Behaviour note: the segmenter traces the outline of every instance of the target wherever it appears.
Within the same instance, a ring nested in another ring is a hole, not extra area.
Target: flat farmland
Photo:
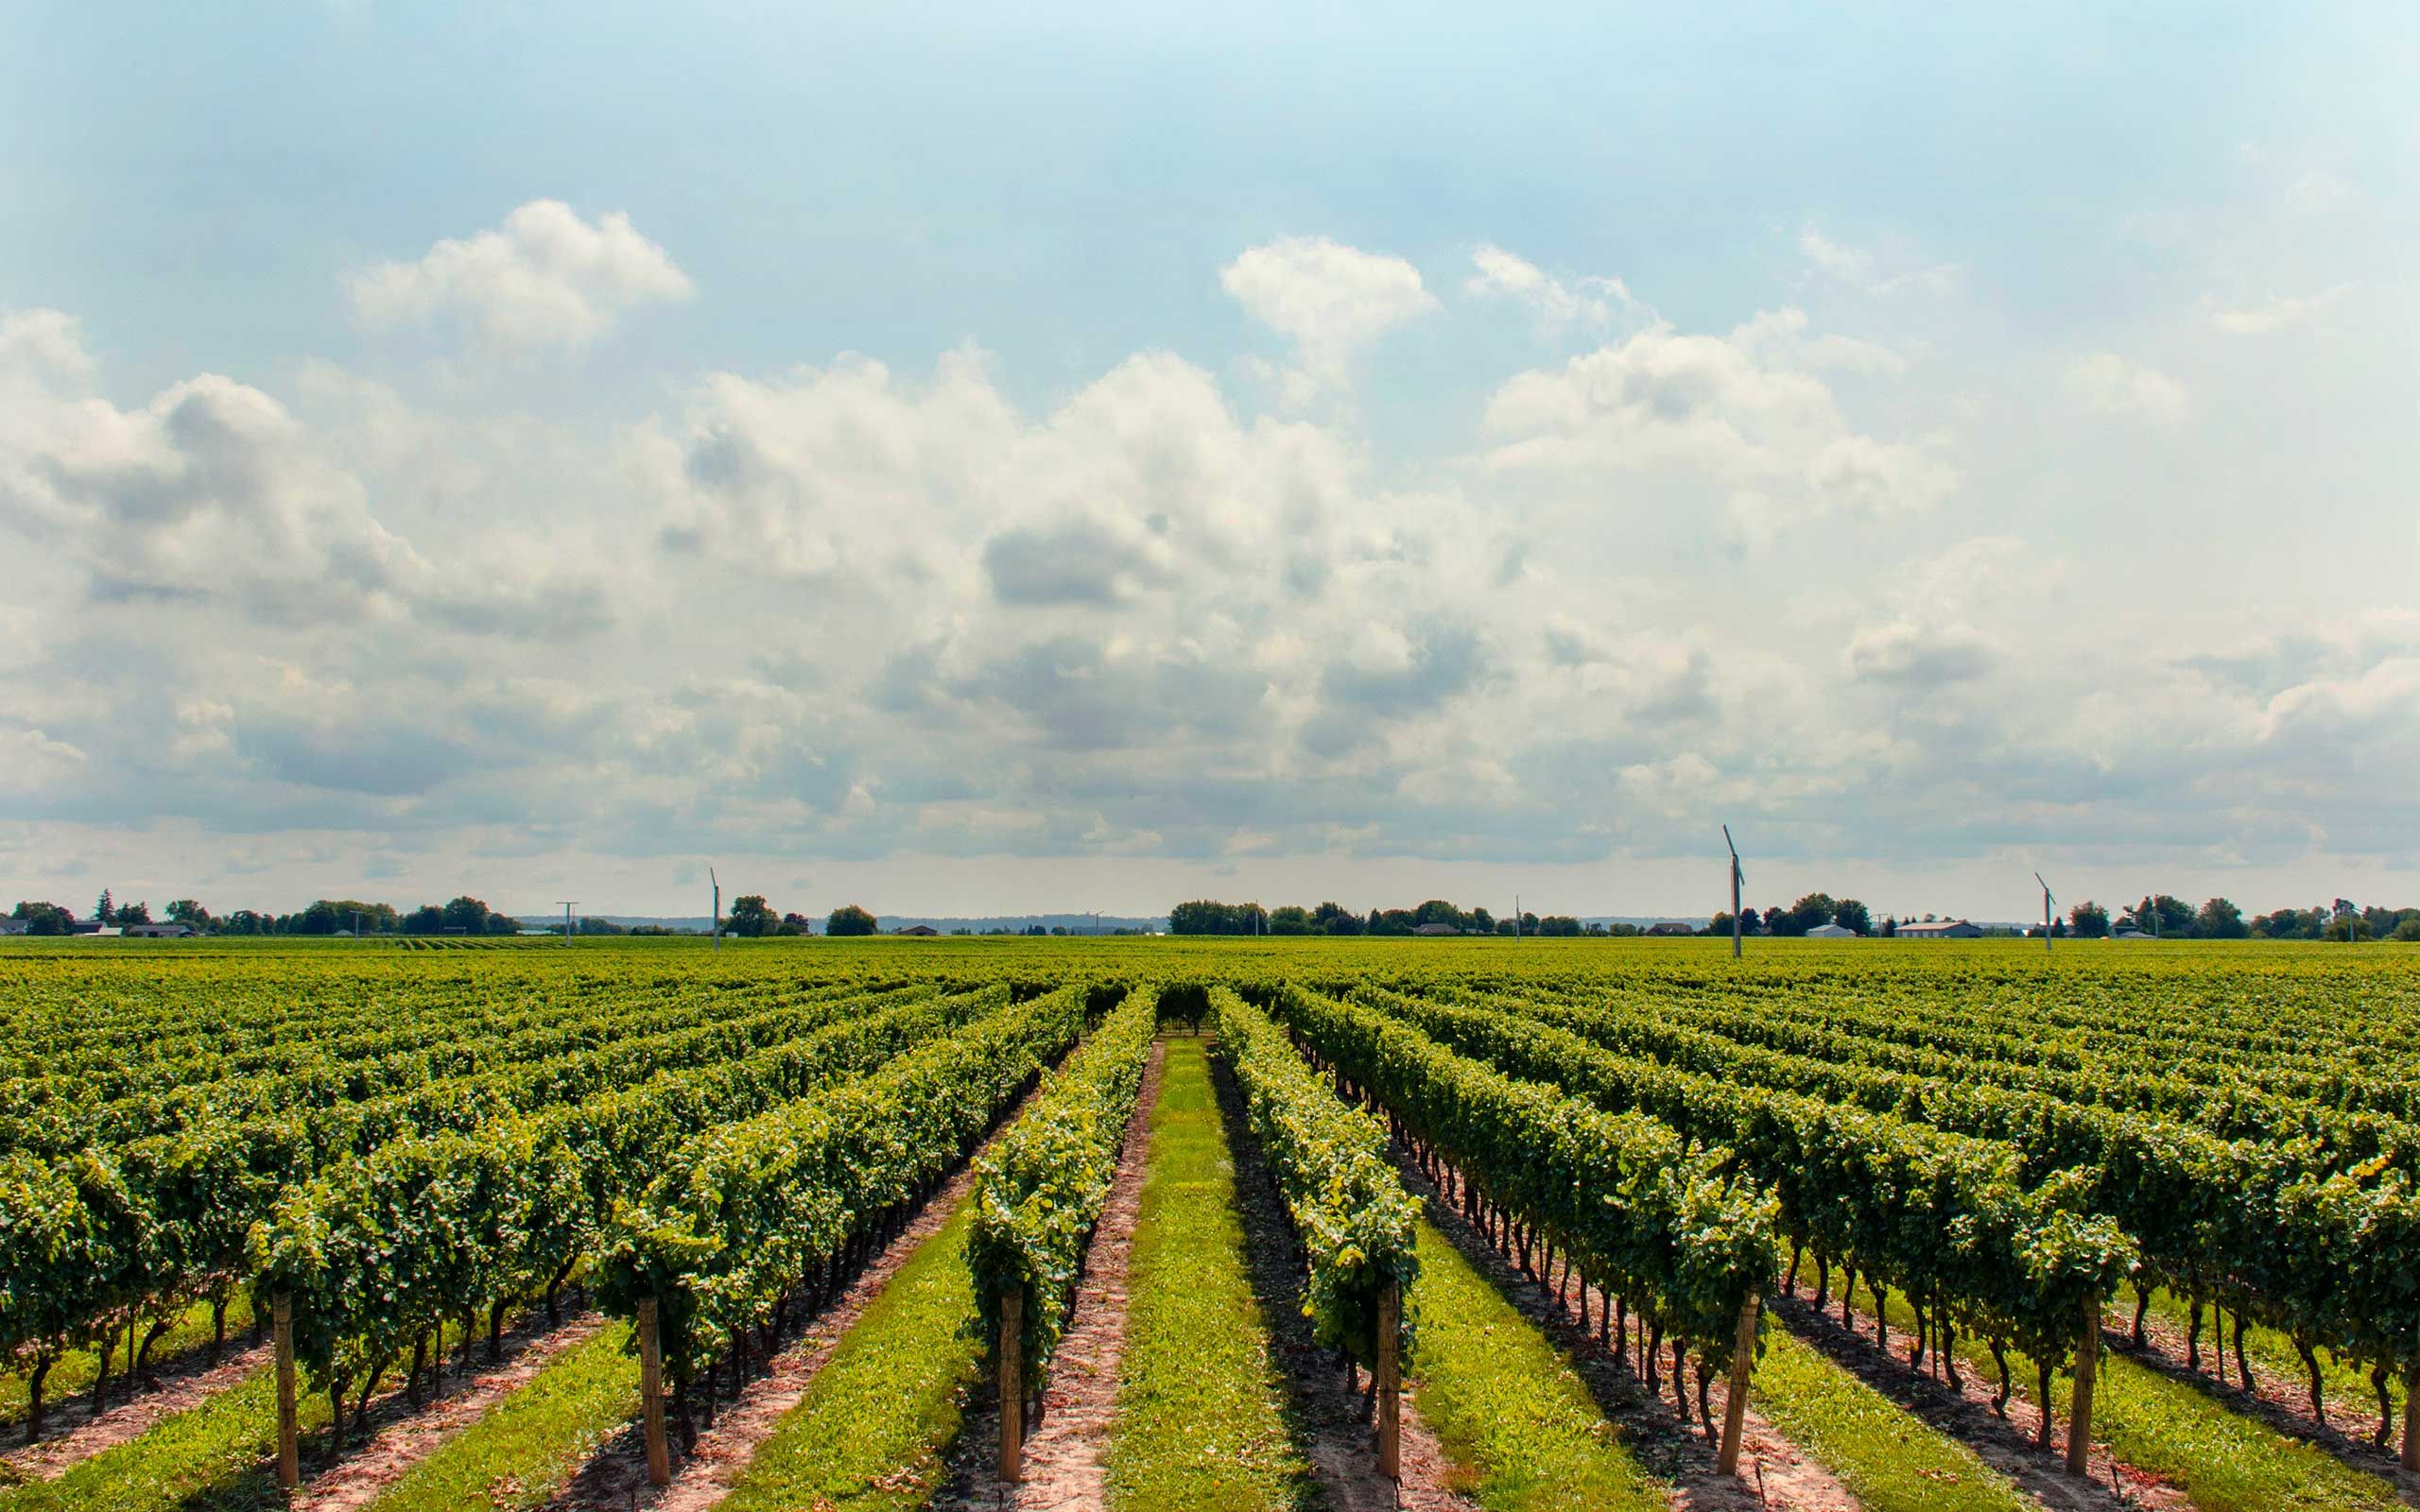
[[[423,952],[385,942],[8,942],[0,966],[0,1508],[1211,1506],[2390,1507],[2420,1488],[2420,954],[2396,946],[1761,940],[1736,963],[1720,940],[950,939],[577,940]]]

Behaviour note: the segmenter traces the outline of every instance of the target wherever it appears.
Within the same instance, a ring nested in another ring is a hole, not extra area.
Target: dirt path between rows
[[[2054,1423],[2054,1448],[2045,1451],[2032,1441],[2042,1418],[2029,1399],[2012,1395],[2003,1417],[1990,1405],[1998,1389],[1996,1375],[1961,1367],[1962,1385],[1954,1388],[1931,1374],[1930,1352],[1926,1374],[1910,1369],[1903,1355],[1887,1355],[1875,1345],[1870,1315],[1857,1314],[1865,1332],[1841,1324],[1837,1300],[1821,1314],[1812,1307],[1813,1287],[1804,1285],[1776,1297],[1771,1311],[1797,1336],[1911,1416],[1959,1441],[2052,1512],[2118,1512],[2131,1508],[2183,1512],[2192,1504],[2179,1488],[2156,1476],[2113,1459],[2103,1447],[2095,1447],[2085,1481],[2067,1475],[2064,1466],[2065,1422]],[[2122,1498],[2112,1486],[2123,1486]]]
[[[769,1371],[750,1379],[736,1399],[717,1402],[714,1427],[700,1429],[694,1452],[683,1455],[677,1433],[673,1435],[673,1474],[670,1486],[658,1489],[648,1485],[643,1428],[634,1422],[608,1439],[548,1505],[559,1512],[705,1512],[728,1495],[765,1441],[804,1397],[811,1382],[875,1297],[919,1247],[940,1231],[973,1187],[975,1160],[969,1158],[926,1201],[917,1214],[774,1359]],[[1003,1116],[984,1143],[1013,1125],[1033,1096],[1030,1091]]]
[[[1032,1512],[1062,1512],[1103,1506],[1107,1479],[1102,1459],[1117,1392],[1128,1302],[1128,1275],[1150,1142],[1150,1118],[1162,1084],[1165,1041],[1154,1041],[1121,1144],[1115,1173],[1085,1256],[1074,1307],[1045,1387],[1043,1415],[1026,1441],[1023,1482],[1010,1486],[996,1475],[999,1412],[995,1390],[984,1392],[982,1410],[969,1413],[950,1457],[948,1487],[931,1503],[934,1512],[989,1512],[1010,1506]]]
[[[1716,1450],[1693,1423],[1683,1425],[1669,1401],[1669,1371],[1658,1371],[1664,1390],[1651,1397],[1626,1359],[1598,1341],[1594,1330],[1608,1301],[1598,1287],[1573,1277],[1569,1303],[1559,1300],[1557,1291],[1494,1249],[1398,1147],[1398,1167],[1407,1189],[1424,1199],[1430,1221],[1519,1313],[1568,1356],[1597,1403],[1650,1471],[1672,1484],[1675,1512],[1755,1512],[1768,1507],[1792,1512],[1858,1512],[1860,1503],[1845,1486],[1752,1409],[1745,1416],[1739,1476],[1722,1476],[1716,1469]],[[1708,1395],[1718,1425],[1726,1410],[1727,1382],[1716,1381]],[[1577,1309],[1584,1293],[1591,1321],[1588,1332],[1579,1326]]]
[[[0,1457],[10,1470],[26,1479],[53,1480],[86,1460],[143,1435],[163,1420],[197,1406],[270,1363],[272,1349],[267,1344],[225,1354],[217,1366],[206,1366],[206,1348],[196,1352],[186,1370],[155,1370],[160,1389],[146,1389],[94,1417],[89,1413],[89,1396],[45,1403],[45,1417],[52,1431],[42,1440]],[[63,1432],[57,1431],[61,1423],[73,1424]]]
[[[402,1403],[406,1411],[375,1428],[368,1444],[348,1451],[343,1460],[305,1483],[289,1503],[295,1512],[348,1512],[370,1503],[454,1435],[476,1421],[505,1396],[526,1384],[558,1356],[592,1337],[604,1325],[604,1316],[591,1311],[551,1329],[542,1324],[543,1313],[533,1309],[528,1323],[505,1338],[504,1359],[466,1377],[458,1372],[449,1376],[442,1393],[423,1409],[412,1410],[399,1389],[383,1400],[388,1409]]]

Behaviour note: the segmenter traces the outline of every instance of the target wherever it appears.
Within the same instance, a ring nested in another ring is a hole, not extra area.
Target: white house
[[[1858,937],[1855,931],[1835,923],[1828,922],[1809,928],[1805,937],[1820,939],[1842,939]]]

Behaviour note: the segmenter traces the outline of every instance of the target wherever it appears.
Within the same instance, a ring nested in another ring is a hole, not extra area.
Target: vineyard
[[[2420,958],[2390,946],[1772,943],[1737,963],[1714,941],[579,940],[411,952],[372,942],[10,942],[0,954],[0,1509],[525,1508],[1270,1507],[2387,1508],[2420,1498]]]

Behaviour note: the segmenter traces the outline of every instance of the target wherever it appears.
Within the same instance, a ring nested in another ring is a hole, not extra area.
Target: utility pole
[[[2043,891],[2044,902],[2044,920],[2046,954],[2051,953],[2053,921],[2053,902],[2051,891],[2037,870],[2033,873]]]
[[[567,946],[571,942],[573,932],[573,922],[572,910],[577,904],[577,901],[558,901],[564,909],[565,928],[564,939]]]
[[[710,865],[710,880],[713,885],[713,919],[712,923],[713,948],[718,952],[722,936],[722,921],[720,910],[720,898],[718,878]]]
[[[1744,877],[1736,845],[1731,838],[1726,822],[1722,827],[1727,848],[1730,852],[1730,884],[1733,957],[1737,960],[1741,954],[1742,927],[1741,907],[1741,886]]]

